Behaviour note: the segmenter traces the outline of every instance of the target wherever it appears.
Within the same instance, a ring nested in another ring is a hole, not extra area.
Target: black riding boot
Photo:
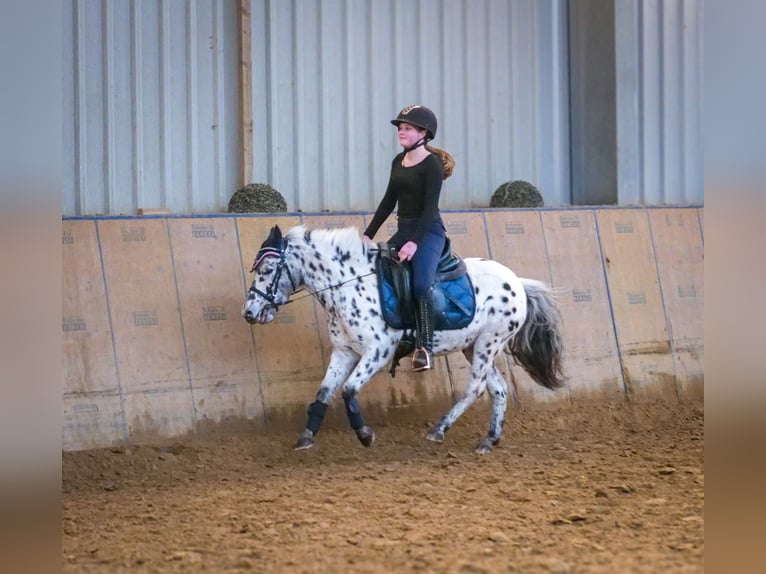
[[[418,306],[416,314],[416,325],[417,329],[416,338],[416,348],[413,355],[412,362],[413,371],[417,372],[427,370],[432,368],[432,356],[434,325],[434,313],[432,291],[430,288],[423,297],[418,300]]]

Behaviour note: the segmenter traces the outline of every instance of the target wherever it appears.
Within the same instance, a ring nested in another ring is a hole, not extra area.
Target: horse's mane
[[[286,234],[287,239],[293,242],[302,242],[309,236],[314,242],[347,249],[351,255],[363,255],[367,252],[364,243],[361,239],[359,230],[355,227],[351,227],[327,229],[321,228],[313,229],[309,229],[304,225],[299,225],[290,229]]]

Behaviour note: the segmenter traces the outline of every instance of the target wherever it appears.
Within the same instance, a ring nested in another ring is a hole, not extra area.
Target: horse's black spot
[[[375,353],[374,357],[374,361],[376,361],[376,362],[380,360],[380,349],[378,348]]]
[[[316,265],[312,262],[310,262],[309,265],[309,269],[313,270],[311,271],[316,271],[317,269]]]
[[[516,297],[516,293],[513,291],[511,291],[511,296],[515,298]]]
[[[488,356],[484,353],[479,353],[479,357],[482,362],[488,362]]]
[[[494,299],[494,296],[491,295],[486,298],[486,301],[489,301]]]
[[[352,275],[356,275],[356,272],[353,266],[350,266],[349,270]]]
[[[508,303],[509,301],[508,297],[504,296],[501,299],[502,302],[504,303]]]
[[[507,310],[503,312],[503,315],[507,317],[508,316],[512,315],[512,312]]]
[[[369,313],[371,316],[378,317],[380,314],[376,309],[372,308],[370,310],[369,308]]]
[[[489,309],[488,314],[491,315],[495,315],[496,311],[494,307],[493,307]]]
[[[479,293],[479,288],[477,287],[475,287],[475,294],[478,295]]]
[[[304,240],[308,243],[310,242],[311,236],[311,230],[306,230],[304,234]]]
[[[517,313],[517,308],[515,307],[513,307],[511,311],[512,311],[513,314]]]
[[[379,341],[380,339],[380,337],[378,333],[374,333],[374,337],[376,341]]]
[[[511,288],[509,284],[507,283],[503,283],[503,289],[510,291],[511,291]],[[513,296],[513,293],[512,294]]]
[[[390,349],[386,348],[383,353],[383,359],[387,359],[388,355],[389,357]],[[379,338],[376,333],[376,338],[380,339]]]

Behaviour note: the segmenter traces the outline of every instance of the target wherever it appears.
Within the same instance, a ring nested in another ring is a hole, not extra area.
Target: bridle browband
[[[289,299],[282,303],[277,303],[275,299],[276,291],[281,275],[283,269],[285,269],[291,284],[293,294],[298,291],[289,268],[286,263],[285,254],[288,244],[287,239],[282,239],[281,245],[279,249],[272,246],[263,247],[259,250],[255,260],[250,270],[251,273],[255,271],[259,264],[267,257],[278,257],[277,268],[273,279],[271,283],[264,292],[256,288],[253,282],[248,292],[248,299],[253,299],[255,295],[259,295],[265,299],[274,309],[278,311],[279,307],[293,302],[302,298],[294,299]],[[311,291],[305,296],[314,296],[323,291],[336,288],[348,283],[374,274],[374,271],[366,274],[357,276],[352,278],[316,291]]]

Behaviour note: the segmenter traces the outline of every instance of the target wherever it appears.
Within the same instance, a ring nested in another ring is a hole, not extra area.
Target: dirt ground
[[[287,433],[217,433],[204,439],[63,454],[62,565],[64,572],[440,572],[466,573],[499,572],[704,572],[704,409],[701,403],[586,404],[528,409],[509,408],[503,442],[488,456],[472,452],[488,425],[488,412],[482,404],[469,411],[447,435],[445,443],[437,446],[422,439],[430,420],[395,426],[376,425],[377,443],[365,450],[349,429],[323,428],[312,450],[294,452],[290,446],[300,429]]]

